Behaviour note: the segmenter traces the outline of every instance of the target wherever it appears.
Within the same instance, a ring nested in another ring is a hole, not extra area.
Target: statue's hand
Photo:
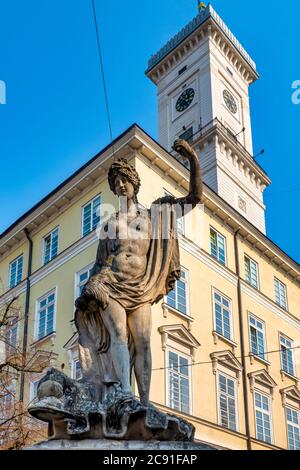
[[[86,310],[88,308],[88,304],[89,300],[85,295],[82,294],[76,299],[75,304],[76,308],[80,309],[81,310]]]
[[[176,139],[174,143],[173,148],[175,151],[190,161],[196,157],[197,159],[197,156],[192,148],[188,142],[182,139]]]
[[[83,289],[80,297],[76,300],[75,304],[77,308],[85,310],[89,308],[89,303],[93,301],[96,302],[104,311],[107,307],[109,302],[109,298],[108,294],[101,283],[97,282],[89,281]]]

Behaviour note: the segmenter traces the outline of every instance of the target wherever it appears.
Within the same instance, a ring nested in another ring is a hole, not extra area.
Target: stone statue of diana
[[[134,167],[123,159],[114,162],[109,170],[108,179],[111,190],[119,197],[119,211],[111,216],[101,227],[96,261],[89,279],[76,303],[75,321],[79,336],[79,354],[83,377],[80,382],[72,381],[59,371],[50,370],[38,387],[39,402],[30,409],[31,414],[41,419],[51,422],[53,436],[117,437],[130,438],[143,435],[145,439],[154,436],[164,439],[190,438],[193,433],[192,426],[178,418],[175,432],[172,423],[175,419],[156,410],[149,402],[149,395],[151,376],[151,350],[150,346],[151,324],[151,306],[174,288],[175,282],[180,276],[180,263],[175,218],[183,216],[200,202],[202,195],[202,179],[197,155],[185,140],[176,140],[173,148],[190,162],[190,188],[187,196],[180,198],[168,196],[155,201],[148,210],[138,204],[137,196],[140,186],[140,179]],[[130,381],[132,367],[135,373],[139,394],[139,400],[133,397]],[[61,420],[68,421],[67,429],[60,427]],[[135,433],[131,432],[130,421],[135,422]],[[140,426],[136,423],[140,415]]]

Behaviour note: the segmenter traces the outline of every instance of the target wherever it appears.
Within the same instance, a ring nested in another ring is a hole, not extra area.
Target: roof
[[[200,13],[178,33],[170,40],[155,54],[149,59],[147,73],[148,73],[161,61],[180,44],[192,34],[210,18],[214,20],[214,21],[232,44],[238,51],[253,70],[256,71],[256,64],[227,26],[211,5],[209,3],[206,8],[199,12]]]

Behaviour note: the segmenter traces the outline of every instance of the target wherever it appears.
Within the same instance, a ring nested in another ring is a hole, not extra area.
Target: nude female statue
[[[146,406],[149,402],[149,393],[151,377],[151,353],[150,346],[151,324],[151,305],[157,302],[172,289],[180,275],[178,241],[176,235],[176,217],[172,211],[174,204],[181,208],[180,216],[185,215],[184,208],[188,206],[193,209],[200,201],[202,196],[202,179],[197,155],[184,140],[176,140],[173,148],[190,162],[190,187],[189,194],[182,198],[166,197],[154,202],[157,207],[167,206],[167,212],[158,214],[153,226],[153,217],[149,210],[142,210],[137,201],[137,196],[140,186],[140,179],[135,169],[122,159],[112,164],[108,177],[110,187],[120,200],[120,208],[102,228],[96,261],[90,278],[76,304],[75,320],[79,335],[79,346],[80,360],[84,379],[94,383],[99,392],[98,400],[103,400],[106,394],[115,387],[119,387],[124,395],[132,395],[130,380],[130,369],[134,367],[141,403]],[[169,215],[168,240],[162,238],[166,214]],[[114,239],[104,234],[112,228],[116,231]]]

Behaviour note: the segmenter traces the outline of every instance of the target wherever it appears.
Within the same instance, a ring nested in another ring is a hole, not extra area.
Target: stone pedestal
[[[110,452],[119,451],[136,451],[140,450],[159,451],[194,451],[217,450],[217,449],[207,445],[199,443],[174,441],[170,442],[150,441],[130,441],[108,440],[84,439],[82,440],[52,440],[39,443],[26,450],[79,450],[112,451]]]

